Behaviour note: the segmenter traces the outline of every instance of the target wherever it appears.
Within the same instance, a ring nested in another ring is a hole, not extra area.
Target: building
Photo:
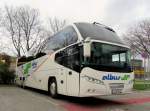
[[[144,78],[144,72],[143,61],[138,59],[132,59],[131,61],[131,65],[132,65],[135,76],[135,78],[140,78],[138,79]]]
[[[0,62],[4,63],[10,66],[9,67],[10,70],[14,70],[15,72],[16,66],[16,58],[8,55],[4,53],[1,53],[0,56]]]

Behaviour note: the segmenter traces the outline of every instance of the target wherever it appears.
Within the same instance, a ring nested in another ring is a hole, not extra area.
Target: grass
[[[133,88],[137,90],[150,90],[150,80],[135,80],[134,83]]]

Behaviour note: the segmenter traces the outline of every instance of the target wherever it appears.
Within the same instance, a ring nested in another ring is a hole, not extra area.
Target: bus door
[[[66,77],[66,81],[64,81],[66,85],[66,90],[68,95],[73,96],[78,96],[79,90],[79,72],[80,68],[79,61],[79,50],[78,45],[75,45],[71,46],[57,53],[55,57],[55,61],[58,63],[63,66],[63,75],[67,75],[64,77]]]
[[[79,56],[80,58],[79,52],[79,48],[77,44],[72,46],[71,46],[66,49],[67,56],[66,57],[65,62],[67,67],[68,67],[66,71],[67,77],[67,91],[68,95],[74,96],[78,96],[79,92],[79,74],[80,66],[79,62],[80,64],[79,60],[80,62]]]
[[[67,79],[67,94],[71,96],[78,96],[79,92],[79,73],[76,72],[69,69],[67,71],[66,69]]]

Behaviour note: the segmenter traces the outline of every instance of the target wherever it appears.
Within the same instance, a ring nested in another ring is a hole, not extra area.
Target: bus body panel
[[[67,75],[67,82],[66,80],[67,84],[67,95],[72,96],[78,96],[79,94],[79,73],[76,72],[69,69],[68,69],[65,71]]]
[[[17,72],[18,78],[23,77],[21,78],[25,77],[25,79],[24,81],[17,79],[16,82],[18,85],[22,85],[23,81],[24,82],[24,86],[26,86],[42,90],[48,91],[48,79],[51,77],[55,77],[57,82],[58,93],[60,94],[74,96],[78,96],[79,92],[79,73],[78,73],[67,68],[61,65],[52,60],[53,56],[47,56],[39,59],[37,59],[24,65],[20,66],[17,68]],[[24,74],[24,69],[26,68],[27,64],[31,64],[31,66],[28,70],[29,71],[28,74]],[[32,64],[35,64],[35,61],[37,65],[36,67],[33,65]]]
[[[128,93],[130,93],[132,91],[134,75],[133,73],[127,73],[111,72],[106,72],[98,71],[87,67],[83,69],[80,75],[81,76],[80,79],[80,97],[88,96],[105,95],[110,95],[112,94],[113,86],[115,91],[116,88],[116,90],[119,89],[120,91],[121,92],[117,94]]]

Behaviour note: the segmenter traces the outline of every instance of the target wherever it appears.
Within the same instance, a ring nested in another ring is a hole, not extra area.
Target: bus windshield
[[[91,57],[89,58],[85,58],[83,64],[84,65],[101,71],[116,72],[131,72],[130,61],[130,50],[127,48],[122,47],[114,45],[105,44],[103,43],[93,42],[91,45]]]
[[[125,45],[124,44],[121,40],[117,35],[116,33],[109,30],[105,28],[98,25],[86,23],[78,23],[74,24],[76,25],[79,30],[79,31],[81,34],[84,40],[85,39],[88,37],[91,37],[91,39],[105,41],[115,43],[121,44]]]

